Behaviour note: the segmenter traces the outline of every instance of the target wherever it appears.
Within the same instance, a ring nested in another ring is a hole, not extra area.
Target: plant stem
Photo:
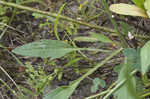
[[[59,18],[59,19],[75,23],[82,25],[87,26],[91,28],[92,28],[104,31],[105,32],[109,32],[115,34],[119,36],[118,34],[118,30],[117,32],[116,30],[101,26],[96,25],[94,24],[90,24],[86,22],[79,21],[65,16],[60,15]],[[20,9],[26,10],[32,12],[38,13],[52,17],[56,18],[58,16],[56,15],[58,14],[54,13],[43,11],[29,7],[20,5],[19,4],[11,3],[3,1],[0,0],[0,4],[2,4],[8,6],[14,7]],[[137,35],[133,35],[136,37],[141,38],[150,38],[148,36],[146,37],[142,37]],[[140,34],[139,32],[138,34]]]
[[[81,81],[85,78],[91,74],[95,71],[102,66],[109,60],[114,56],[120,53],[123,49],[124,48],[122,48],[118,49],[118,50],[114,52],[104,60],[100,63],[95,66],[95,67],[91,69],[81,77],[80,76],[79,81]]]
[[[56,18],[58,16],[56,15],[58,14],[54,13],[43,11],[29,7],[23,6],[18,4],[6,2],[4,1],[0,1],[0,5],[1,4],[13,7],[20,9],[27,10],[33,12],[38,13],[49,16]],[[71,22],[86,26],[97,29],[107,32],[116,33],[116,31],[112,29],[100,26],[94,24],[90,24],[85,22],[80,21],[64,16],[60,15],[59,18],[60,19]]]
[[[112,19],[112,15],[110,11],[109,12],[109,8],[106,2],[106,0],[102,0],[105,10],[109,17],[115,29],[115,31],[118,35],[121,41],[121,43],[122,47],[127,48],[128,46],[128,45],[124,37],[119,30],[117,24],[113,18]]]
[[[84,99],[93,99],[99,96],[101,96],[109,92],[109,90],[105,90],[107,91],[104,91],[95,95],[93,95],[89,97],[88,97]]]
[[[10,77],[8,73],[0,66],[0,68],[5,74],[13,83],[16,87],[18,91],[19,91],[22,96],[23,94],[16,83],[12,78],[13,77]]]
[[[91,69],[81,77],[75,81],[78,81],[74,83],[75,85],[74,90],[78,85],[79,83],[87,77],[94,72],[99,68],[109,61],[111,58],[120,53],[123,49],[124,48],[122,48],[118,49],[118,50],[114,52],[101,62],[95,66],[95,67]]]
[[[5,82],[1,79],[0,78],[0,82],[4,84],[4,87],[5,85],[8,89],[10,91],[19,99],[17,93],[14,91],[16,90],[14,90],[8,86],[6,82]]]
[[[56,20],[54,26],[54,34],[58,41],[59,40],[61,39],[59,38],[57,28],[59,20],[59,17],[62,11],[66,4],[63,4],[59,10],[58,14],[57,15]]]
[[[105,97],[102,98],[104,99],[108,99],[108,97],[112,94],[119,88],[127,81],[127,79],[123,79],[123,80],[119,82],[119,84],[117,80],[116,84],[117,82],[118,84],[111,90],[110,91]],[[137,71],[137,69],[133,70],[130,74],[131,75],[135,74]]]

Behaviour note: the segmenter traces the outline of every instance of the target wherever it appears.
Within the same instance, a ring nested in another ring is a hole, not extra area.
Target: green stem
[[[21,9],[29,11],[38,13],[49,16],[56,18],[57,16],[57,14],[56,13],[52,13],[44,11],[43,11],[29,7],[23,6],[18,4],[6,2],[4,1],[0,1],[0,5],[1,4],[13,7],[20,9]],[[60,19],[71,22],[86,26],[97,29],[108,32],[115,33],[116,33],[116,31],[112,29],[100,26],[94,24],[90,24],[85,22],[80,21],[64,16],[60,15],[59,18]]]
[[[101,96],[109,92],[109,90],[105,90],[107,91],[104,91],[95,95],[89,96],[91,97],[87,97],[84,99],[93,99],[97,97]]]
[[[111,90],[110,91],[105,97],[102,98],[104,99],[108,99],[108,97],[112,94],[125,83],[127,79],[124,79],[121,81]],[[132,71],[130,75],[132,75],[136,73],[138,71],[136,69]]]
[[[55,21],[54,30],[54,34],[58,41],[59,40],[61,39],[59,38],[57,28],[59,20],[60,15],[62,11],[66,4],[63,4],[59,10],[58,14]]]
[[[110,87],[106,90],[97,94],[90,96],[84,99],[91,99],[102,96],[110,92],[110,91],[117,83],[118,82],[114,82],[114,83],[110,85]]]
[[[14,90],[8,86],[6,82],[5,82],[1,79],[0,78],[0,83],[1,81],[4,85],[5,86],[7,87],[9,91],[10,91],[19,99],[17,93],[14,91],[16,90]]]
[[[109,61],[111,58],[120,53],[123,49],[124,48],[122,48],[118,49],[118,50],[114,52],[104,60],[100,63],[95,66],[95,67],[91,69],[81,77],[77,80],[78,81],[74,83],[75,85],[74,90],[78,85],[79,83],[87,77],[94,72],[99,68]]]
[[[113,18],[112,19],[112,15],[110,11],[109,12],[109,8],[106,2],[106,0],[102,0],[105,10],[109,17],[115,29],[115,31],[118,35],[121,41],[122,47],[127,48],[128,46],[128,45],[124,37],[119,30],[117,24]]]
[[[104,60],[100,63],[96,65],[93,69],[91,69],[85,74],[81,77],[80,76],[79,81],[81,81],[88,76],[94,72],[99,68],[102,66],[109,60],[114,56],[121,52],[123,49],[124,48],[120,48],[120,49],[114,52]]]
[[[12,15],[9,20],[8,23],[8,25],[12,25],[11,24],[16,14],[17,10],[18,9],[14,8],[13,11]],[[9,27],[6,27],[3,32],[2,32],[0,36],[0,41],[2,38],[5,34],[8,28]]]
[[[140,97],[143,99],[144,99],[144,97],[150,96],[150,92],[144,94]]]
[[[106,52],[107,53],[108,52],[112,52],[112,50],[106,50],[93,48],[76,48],[74,49],[81,50],[91,51],[95,51]]]
[[[48,6],[46,4],[39,0],[30,0],[26,1],[22,1],[20,4],[27,4],[34,3],[38,3],[44,6]]]
[[[100,30],[107,32],[114,33],[119,36],[118,34],[118,30],[117,32],[116,30],[101,26],[96,25],[94,24],[90,24],[86,22],[79,21],[65,16],[60,15],[59,18],[59,19],[75,23],[86,26],[88,26],[88,27]],[[0,4],[1,4],[13,7],[20,9],[26,10],[29,11],[38,13],[49,16],[56,18],[57,16],[57,14],[56,13],[52,13],[44,11],[43,11],[29,7],[20,5],[19,4],[11,3],[3,1],[0,0]],[[132,34],[136,37],[141,38],[149,38],[149,36],[142,36],[142,37],[138,35],[136,35]],[[138,33],[136,34],[141,34],[139,33]],[[122,36],[121,37],[122,39]]]

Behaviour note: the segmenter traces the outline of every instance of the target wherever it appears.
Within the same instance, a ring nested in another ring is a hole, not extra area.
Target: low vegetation
[[[0,96],[3,99],[7,98],[14,99],[92,99],[149,99],[150,91],[149,73],[150,59],[150,37],[147,29],[143,26],[139,26],[139,20],[149,20],[150,16],[150,0],[132,0],[127,3],[121,3],[115,0],[110,1],[104,0],[76,0],[72,1],[66,0],[55,1],[51,0],[18,0],[14,1],[10,0],[0,0],[0,32],[1,30],[0,38],[1,42],[0,43],[1,50],[0,54],[2,63],[0,67],[1,71],[0,86]],[[77,96],[73,97],[75,92],[80,85],[84,80],[90,80],[92,84],[88,89],[90,90],[90,94],[83,97]],[[64,82],[64,76],[66,73],[68,77],[75,78],[72,80],[68,80],[68,83],[60,86],[58,85],[54,88],[52,88],[54,82],[57,81]],[[73,75],[68,75],[67,72],[68,69],[79,77],[73,77]],[[116,74],[113,80],[110,81],[112,74]],[[28,26],[24,26],[23,23],[28,23]],[[131,24],[134,19],[136,23]],[[107,71],[102,71],[105,67]],[[6,94],[8,91],[12,95]],[[11,66],[11,70],[9,69],[9,65]],[[110,75],[106,73],[111,72]],[[69,6],[75,6],[73,8]],[[102,20],[101,23],[98,21]]]

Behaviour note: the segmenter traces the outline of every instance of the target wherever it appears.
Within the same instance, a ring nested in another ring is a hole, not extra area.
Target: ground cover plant
[[[114,0],[110,1],[104,0],[29,0],[15,0],[17,1],[9,0],[8,1],[2,0],[0,2],[0,41],[1,39],[0,45],[1,49],[0,54],[1,58],[0,71],[1,69],[0,78],[0,97],[3,99],[149,99],[150,91],[149,75],[150,55],[149,51],[150,49],[149,22],[150,0]]]

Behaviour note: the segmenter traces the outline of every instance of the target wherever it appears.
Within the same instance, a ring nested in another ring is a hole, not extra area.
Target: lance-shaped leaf
[[[137,7],[138,6],[127,4],[121,3],[119,4],[113,4],[110,6],[110,10],[113,12],[114,12],[118,14],[124,15],[137,16],[146,17],[147,18],[148,17],[145,11],[141,8]]]
[[[13,52],[17,54],[25,56],[40,57],[45,58],[50,57],[54,59],[55,58],[59,58],[72,51],[79,50],[62,41],[54,40],[41,40],[41,41],[29,43],[30,44],[26,44],[22,46],[20,46],[14,49]]]
[[[62,41],[56,40],[41,40],[41,41],[29,43],[30,44],[26,44],[22,46],[20,46],[16,48],[11,52],[13,52],[20,55],[26,56],[37,57],[46,58],[51,57],[52,59],[59,58],[70,52],[80,50],[96,51],[109,52],[110,52],[109,50],[105,50],[90,48],[77,48],[73,47],[70,45]]]
[[[86,42],[95,42],[99,41],[105,43],[113,43],[113,41],[111,40],[106,36],[102,34],[94,33],[96,32],[91,32],[91,36],[79,36],[75,38],[74,39],[74,40],[79,41],[83,42],[81,41]]]

